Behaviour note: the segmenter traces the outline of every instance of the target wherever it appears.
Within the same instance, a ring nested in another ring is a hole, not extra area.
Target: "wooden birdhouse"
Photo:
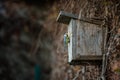
[[[68,31],[67,33],[70,40],[69,39],[68,48],[68,62],[71,64],[84,64],[95,63],[99,63],[96,61],[102,61],[102,56],[104,52],[106,39],[105,37],[107,30],[105,27],[101,27],[100,24],[103,22],[101,21],[97,21],[90,19],[78,19],[78,16],[77,15],[73,15],[73,14],[62,11],[61,11],[58,16],[57,21],[61,23],[68,24]]]

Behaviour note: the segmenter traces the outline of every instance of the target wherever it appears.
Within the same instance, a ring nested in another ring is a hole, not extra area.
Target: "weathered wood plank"
[[[72,20],[70,19],[78,19],[78,16],[71,13],[66,12],[64,11],[60,11],[60,12],[57,18],[57,21],[61,23],[68,24],[70,24],[68,23]]]
[[[70,43],[68,45],[68,51],[69,55],[68,53],[69,58],[68,61],[71,62],[75,57],[76,59],[76,55],[72,54],[75,53],[76,53],[76,40],[75,42],[76,38],[75,40],[76,36],[76,26],[77,28],[76,20],[73,19],[72,18],[68,27],[68,35],[70,38]]]
[[[100,27],[97,26],[99,25],[96,25],[84,22],[76,21],[78,22],[77,25],[77,32],[76,30],[77,34],[77,42],[78,42],[76,46],[77,52],[76,56],[77,55],[80,55],[78,54],[83,55],[102,55],[102,48],[101,50],[102,46],[102,41],[103,43],[102,39],[103,41],[102,36],[102,28]]]
[[[94,24],[99,25],[101,25],[103,20],[105,19],[93,18],[90,19],[86,18],[80,18],[79,20],[78,16],[79,15],[77,15],[63,11],[60,11],[60,12],[57,18],[57,22],[64,23],[65,24],[69,24],[71,19],[76,19],[74,20],[78,19],[77,20],[85,22]]]
[[[102,22],[103,20],[91,18],[92,19],[86,18],[81,18],[77,20],[81,21],[93,24],[100,25],[104,22]]]
[[[77,56],[75,60],[101,60],[102,59],[102,55],[86,55],[88,56],[84,55],[86,56],[82,55],[81,56]]]

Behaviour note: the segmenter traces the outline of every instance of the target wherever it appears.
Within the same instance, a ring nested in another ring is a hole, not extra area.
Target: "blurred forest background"
[[[81,68],[81,66],[77,66],[69,65],[67,60],[68,56],[67,55],[67,51],[64,50],[63,40],[63,36],[64,34],[67,30],[67,25],[56,23],[56,19],[60,10],[64,10],[81,16],[90,18],[94,16],[94,17],[105,18],[105,24],[102,25],[109,27],[110,32],[109,33],[108,43],[107,43],[110,48],[109,50],[112,55],[110,56],[108,65],[109,65],[106,76],[107,80],[119,80],[120,76],[114,72],[115,68],[120,66],[119,61],[120,63],[119,57],[115,58],[120,54],[119,48],[120,49],[119,44],[120,40],[119,37],[115,38],[114,37],[114,36],[119,34],[120,32],[119,27],[120,23],[119,22],[120,4],[119,0],[65,0],[13,0],[1,0],[0,3],[0,80],[34,80],[35,74],[35,65],[39,65],[41,73],[40,74],[41,80],[73,80],[76,75],[76,74]],[[90,69],[91,73],[87,73],[90,75],[87,77],[92,77],[90,76],[97,77],[94,75],[99,75],[99,69],[95,66]],[[113,42],[111,41],[115,41],[117,43],[109,44],[111,45],[108,44]],[[81,80],[80,76],[75,80]],[[117,46],[113,46],[117,44]],[[90,80],[94,80],[93,78]],[[98,73],[95,72],[97,71]]]
[[[1,0],[0,3],[0,80],[35,80],[35,65],[39,65],[40,71],[41,72],[39,76],[41,77],[41,80],[61,80],[61,77],[66,76],[66,74],[63,74],[67,68],[63,65],[67,64],[67,60],[66,56],[63,56],[64,50],[61,54],[61,51],[59,47],[58,48],[58,44],[61,45],[62,49],[63,49],[62,35],[60,34],[64,33],[64,32],[66,28],[59,26],[56,20],[58,13],[59,10],[62,3],[60,1],[50,0],[23,0]],[[60,59],[59,55],[60,56],[62,57]],[[64,61],[65,59],[66,57],[66,61]],[[59,73],[61,73],[62,70],[62,74]]]

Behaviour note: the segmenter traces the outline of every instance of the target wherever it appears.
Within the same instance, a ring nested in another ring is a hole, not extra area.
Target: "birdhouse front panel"
[[[68,36],[70,40],[70,42],[68,44],[68,54],[69,58],[68,61],[70,62],[74,59],[76,55],[75,56],[76,52],[76,30],[77,26],[76,21],[77,20],[71,19],[70,23],[68,27]]]
[[[71,64],[72,61],[89,60],[102,60],[102,57],[104,45],[105,38],[102,36],[106,34],[105,33],[107,32],[103,31],[107,29],[100,27],[100,25],[97,25],[81,21],[73,19],[71,19],[71,20],[68,27],[68,35],[70,38],[70,42],[68,44],[68,60]]]

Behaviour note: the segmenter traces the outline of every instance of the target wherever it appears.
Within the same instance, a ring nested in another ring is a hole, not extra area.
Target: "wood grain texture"
[[[92,24],[85,22],[84,22],[77,20],[71,19],[70,23],[68,27],[68,34],[70,37],[70,43],[68,45],[68,50],[69,60],[67,61],[72,62],[72,60],[76,61],[81,60],[102,60],[103,48],[106,37],[104,40],[103,34],[104,35],[106,34],[106,31],[105,33],[106,29],[101,27],[98,25]]]
[[[76,39],[78,39],[76,41],[78,42],[76,46],[77,52],[76,56],[77,54],[84,55],[102,55],[102,49],[101,51],[102,45],[102,28],[97,25],[92,24],[84,22],[77,21],[77,29],[76,33],[77,33]],[[77,46],[81,45],[80,46],[80,47]]]
[[[76,56],[74,53],[76,53],[76,31],[77,25],[76,24],[76,20],[73,19],[72,18],[68,27],[68,35],[70,38],[70,43],[68,45],[68,51],[69,55],[68,53],[69,57],[69,60],[68,61],[70,62],[77,57]]]

